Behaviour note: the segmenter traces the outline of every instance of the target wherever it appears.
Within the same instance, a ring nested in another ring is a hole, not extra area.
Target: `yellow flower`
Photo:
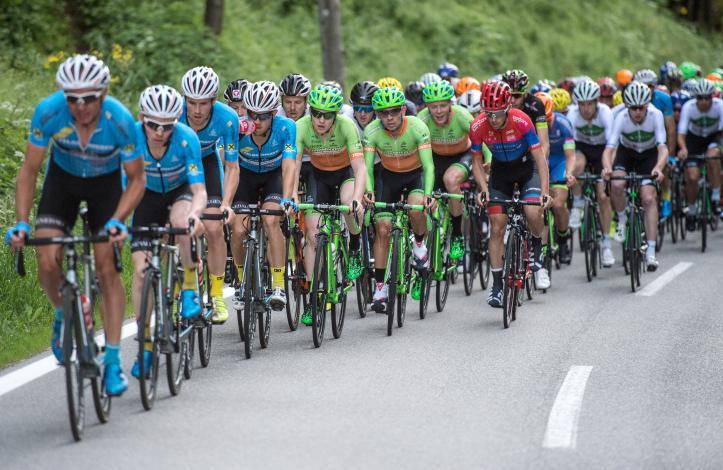
[[[112,59],[116,61],[120,61],[121,60],[123,55],[123,50],[122,48],[119,44],[115,43],[112,46],[111,53]]]
[[[120,80],[119,76],[115,75],[116,76],[111,76],[111,84],[115,85],[119,83],[120,81]]]
[[[64,60],[65,58],[65,54],[62,50],[58,52],[58,53],[48,56],[43,66],[43,68],[47,70],[48,69],[53,65]]]

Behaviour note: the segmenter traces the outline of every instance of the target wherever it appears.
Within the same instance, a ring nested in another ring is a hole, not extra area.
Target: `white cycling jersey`
[[[587,120],[583,118],[577,106],[569,108],[567,116],[573,127],[573,136],[575,141],[591,145],[605,145],[608,141],[612,130],[613,120],[613,116],[612,112],[608,106],[602,103],[598,103],[597,111],[591,120]]]
[[[723,127],[723,100],[713,97],[713,101],[709,110],[704,113],[698,108],[696,99],[692,99],[686,102],[681,109],[680,118],[678,125],[678,133],[683,134],[691,134],[700,137],[708,137],[720,131]]]
[[[653,106],[648,104],[647,112],[641,124],[634,123],[631,118],[629,112],[622,112],[618,113],[614,120],[611,134],[606,147],[616,148],[622,146],[640,153],[642,153],[658,146],[666,144],[666,131],[662,112]]]

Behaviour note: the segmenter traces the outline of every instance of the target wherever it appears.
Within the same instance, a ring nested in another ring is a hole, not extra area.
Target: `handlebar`
[[[378,209],[404,210],[410,211],[411,210],[421,211],[425,210],[425,206],[423,205],[407,204],[403,202],[388,203],[382,202],[375,202],[374,207]]]
[[[455,200],[461,200],[464,198],[464,194],[457,194],[449,193],[438,191],[434,191],[431,195],[431,197],[435,199],[450,200],[450,199]]]
[[[319,204],[307,203],[298,203],[297,206],[299,210],[312,210],[323,213],[338,212],[346,214],[350,212],[350,206],[346,205]]]
[[[222,221],[227,219],[228,217],[228,212],[229,211],[225,210],[223,212],[216,214],[218,213],[204,213],[199,216],[200,221],[201,220],[213,220]]]
[[[267,209],[261,208],[255,205],[249,205],[251,206],[234,209],[234,213],[242,215],[258,215],[262,216],[266,215],[275,216],[282,216],[286,215],[285,210],[275,209]]]
[[[639,174],[632,173],[624,176],[611,176],[609,180],[617,180],[634,181],[638,181],[646,179],[655,179],[657,176],[650,174],[639,175]]]

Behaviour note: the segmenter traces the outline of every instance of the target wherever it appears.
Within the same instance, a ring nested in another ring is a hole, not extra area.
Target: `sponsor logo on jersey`
[[[125,153],[132,153],[135,149],[135,145],[133,144],[127,144],[123,149]]]
[[[231,143],[230,142],[227,146],[227,150],[230,151],[234,151],[236,147],[235,148],[235,144]]]
[[[199,172],[198,166],[194,163],[192,163],[188,165],[188,171],[190,175],[194,176],[198,174]]]
[[[284,150],[293,150],[293,146],[290,144],[285,144],[284,146]]]
[[[57,132],[53,135],[53,139],[62,139],[73,133],[73,128],[69,127],[64,127]]]
[[[43,137],[42,131],[38,128],[34,128],[32,132],[34,137],[39,139]]]
[[[181,142],[181,146],[185,148],[188,144],[187,140],[183,139]]]

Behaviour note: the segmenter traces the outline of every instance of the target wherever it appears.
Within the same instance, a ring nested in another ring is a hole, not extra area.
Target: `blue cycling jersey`
[[[288,118],[276,115],[273,120],[267,141],[259,148],[253,140],[251,135],[244,135],[239,142],[239,165],[244,168],[257,173],[266,173],[279,168],[283,159],[296,159],[296,125],[294,121]]]
[[[232,163],[237,162],[238,158],[239,120],[237,113],[230,107],[217,101],[213,105],[209,119],[205,127],[197,131],[198,138],[200,142],[202,159],[213,154],[218,155],[217,149],[223,148],[225,152],[224,158],[226,162]],[[186,111],[187,111],[185,102],[182,114],[178,121],[190,126],[187,119]]]
[[[574,147],[574,141],[572,125],[566,116],[558,112],[554,112],[554,119],[552,124],[549,128],[550,158],[560,156],[565,157],[564,152],[565,148],[570,148],[570,144]]]
[[[142,123],[138,122],[136,126],[136,132],[139,149],[143,155],[146,177],[146,188],[151,191],[159,193],[169,192],[185,184],[204,184],[205,180],[201,158],[199,138],[192,129],[181,123],[176,124],[163,156],[159,160],[153,157],[148,146]]]
[[[102,102],[99,121],[87,144],[83,147],[77,134],[74,121],[62,90],[60,90],[43,99],[36,108],[31,123],[29,143],[41,147],[46,147],[51,144],[51,160],[67,173],[84,178],[95,177],[111,173],[120,169],[122,163],[141,157],[137,149],[133,118],[129,111],[117,100],[109,95]]]
[[[662,112],[664,117],[673,115],[673,109],[672,100],[670,96],[666,93],[657,89],[653,91],[652,104]]]

